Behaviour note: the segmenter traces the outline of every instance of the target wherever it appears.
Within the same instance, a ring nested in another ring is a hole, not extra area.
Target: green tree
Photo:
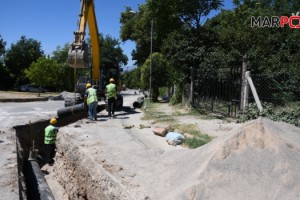
[[[49,85],[48,87],[54,89],[52,90],[61,91],[66,90],[71,92],[74,88],[75,81],[73,77],[74,77],[74,68],[70,68],[67,60],[68,58],[68,53],[70,46],[68,43],[63,46],[58,46],[55,51],[52,52],[52,56],[51,59],[55,61],[59,66],[57,70],[54,75],[55,75],[57,82],[53,83],[53,85]]]
[[[104,62],[109,62],[116,63],[120,66],[123,65],[127,65],[128,59],[128,58],[123,52],[122,48],[120,47],[120,43],[118,39],[113,38],[112,36],[108,35],[104,37],[102,36],[104,35],[100,34],[101,38],[100,37],[101,45],[101,50],[100,48],[101,54],[101,62],[106,63]]]
[[[136,49],[132,52],[132,56],[133,60],[136,60],[136,64],[139,66],[143,64],[146,59],[149,55],[150,51],[150,21],[151,21],[146,5],[139,5],[139,9],[136,13],[129,7],[126,8],[125,12],[121,13],[121,16],[120,21],[122,25],[121,26],[120,36],[122,41],[124,42],[128,40],[134,41],[136,44]]]
[[[270,80],[267,85],[257,80],[255,84],[258,90],[260,89],[272,91],[268,98],[289,98],[294,94],[299,94],[299,89],[293,87],[300,82],[299,75],[299,68],[295,67],[299,64],[298,58],[300,45],[296,41],[300,40],[300,32],[288,27],[280,28],[256,28],[251,27],[251,16],[275,16],[286,15],[290,16],[294,11],[292,6],[299,4],[295,1],[274,0],[276,1],[248,1],[235,1],[237,7],[231,11],[223,11],[204,25],[217,34],[217,40],[219,45],[215,47],[205,59],[204,63],[212,65],[219,63],[217,60],[222,60],[222,66],[234,66],[239,67],[241,64],[241,57],[246,53],[249,59],[248,68],[253,75],[261,76],[266,80]],[[281,3],[282,7],[277,6]],[[215,68],[215,71],[220,69]]]
[[[137,60],[138,66],[145,65],[144,63],[150,52],[149,49],[150,42],[149,31],[151,20],[153,23],[153,52],[163,52],[172,64],[174,64],[174,82],[178,83],[178,79],[184,82],[186,77],[190,77],[191,85],[194,85],[193,81],[194,73],[199,65],[204,56],[205,50],[203,43],[205,43],[205,39],[209,39],[206,43],[211,40],[207,37],[203,37],[207,32],[202,33],[201,25],[203,26],[205,18],[207,17],[211,10],[219,9],[222,5],[223,0],[204,1],[206,0],[191,0],[187,1],[181,0],[168,0],[164,1],[147,1],[145,5],[140,5],[137,12],[132,12],[131,8],[127,7],[125,12],[122,13],[121,18],[121,37],[123,41],[131,40],[136,42],[136,50],[132,52],[133,59]],[[177,77],[177,71],[184,72]],[[179,55],[182,57],[175,58],[174,54]],[[183,38],[183,42],[179,40]],[[177,53],[179,49],[181,53]]]
[[[129,71],[125,71],[123,74],[123,82],[126,84],[127,88],[141,88],[140,80],[141,78],[140,79],[141,75],[141,71],[140,68],[136,68],[134,69]]]
[[[6,43],[3,39],[0,33],[0,57],[2,60],[2,57],[5,53],[5,49]]]
[[[40,57],[37,61],[32,63],[29,68],[25,69],[25,73],[26,77],[30,80],[30,82],[37,85],[41,87],[49,87],[47,86],[53,87],[53,85],[58,85],[60,81],[58,75],[57,77],[57,73],[59,70],[60,66],[55,60],[48,58],[44,57]]]
[[[136,46],[135,50],[132,51],[132,56],[133,60],[136,60],[136,65],[141,66],[149,56],[150,52],[151,36],[151,23],[152,25],[152,42],[153,52],[159,52],[164,39],[168,36],[168,34],[177,29],[182,25],[181,21],[174,9],[174,0],[160,0],[158,1],[146,1],[146,3],[139,6],[137,11],[133,11],[131,7],[126,7],[125,11],[121,13],[120,21],[121,25],[120,37],[123,42],[130,40],[135,42]]]
[[[206,19],[206,18],[212,10],[216,10],[220,9],[223,4],[223,0],[210,0],[212,1],[204,0],[187,0],[189,1],[183,0],[174,0],[176,1],[176,5],[177,11],[178,12],[181,19],[189,28],[190,29],[195,29],[199,31],[201,27],[204,23]]]
[[[24,36],[21,36],[20,40],[15,44],[12,44],[10,48],[6,52],[5,60],[5,64],[11,75],[14,81],[15,86],[17,87],[21,85],[21,84],[28,83],[28,80],[26,80],[24,74],[24,70],[28,68],[30,66],[32,62],[36,62],[38,58],[44,55],[44,53],[41,48],[41,43],[33,39],[28,39]]]
[[[6,43],[2,38],[0,34],[0,90],[6,90],[10,87],[11,83],[11,81],[8,70],[7,69],[4,64],[4,60],[5,50]]]
[[[151,75],[152,85],[151,83],[152,91],[152,99],[153,103],[158,101],[159,93],[159,89],[160,87],[169,86],[168,83],[169,78],[170,74],[170,70],[168,68],[168,64],[166,60],[162,54],[160,53],[155,52],[152,56],[152,64],[151,71],[152,71]],[[150,59],[147,59],[143,66],[141,68],[141,87],[144,88],[149,88],[150,80]]]

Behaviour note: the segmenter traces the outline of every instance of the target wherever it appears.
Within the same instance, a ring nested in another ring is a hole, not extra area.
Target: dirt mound
[[[220,149],[215,156],[216,159],[225,159],[233,153],[233,154],[250,148],[261,150],[267,148],[274,148],[278,145],[279,145],[281,141],[279,141],[277,135],[276,137],[276,133],[272,132],[264,127],[264,124],[260,121],[255,121],[255,122],[248,124],[244,126],[238,131],[231,135],[230,136],[224,143]]]
[[[181,167],[185,166],[185,174],[182,173],[179,177],[185,177],[186,182],[179,181],[183,190],[174,195],[170,195],[167,199],[211,199],[215,200],[222,199],[242,200],[251,199],[261,200],[272,199],[300,199],[300,174],[298,173],[300,166],[300,129],[284,123],[276,123],[266,119],[259,119],[243,125],[240,130],[230,133],[223,137],[219,138],[207,145],[197,149],[192,154],[185,158]]]
[[[129,200],[133,199],[164,200],[198,200],[202,199],[209,200],[265,200],[269,199],[276,200],[289,200],[300,199],[300,129],[289,124],[276,122],[266,119],[260,119],[241,125],[229,132],[224,133],[209,143],[196,149],[188,149],[181,146],[174,147],[167,145],[164,138],[158,137],[144,129],[119,129],[122,123],[132,122],[122,118],[112,120],[102,121],[98,123],[81,123],[80,127],[71,126],[62,128],[58,145],[63,153],[57,155],[57,161],[54,167],[55,175],[58,181],[67,190],[63,193],[73,199],[77,199],[78,195],[92,199],[98,199],[99,195],[111,199]],[[133,115],[130,120],[137,120],[138,116]]]

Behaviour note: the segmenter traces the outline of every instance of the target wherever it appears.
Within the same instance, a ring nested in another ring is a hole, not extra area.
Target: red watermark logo
[[[251,27],[269,27],[273,28],[275,27],[280,28],[280,27],[282,28],[286,26],[288,26],[291,28],[295,29],[300,28],[300,19],[299,12],[295,13],[297,14],[292,13],[292,16],[288,17],[289,16],[272,16],[270,17],[266,16],[264,17],[260,16],[256,17],[252,16],[251,19]]]

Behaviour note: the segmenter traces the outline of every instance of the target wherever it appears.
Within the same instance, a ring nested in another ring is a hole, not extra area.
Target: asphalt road
[[[9,103],[0,103],[0,128],[7,128],[12,127],[16,125],[27,124],[30,120],[33,121],[41,119],[47,119],[52,117],[56,117],[56,115],[57,109],[65,107],[64,106],[64,102],[62,101],[40,101],[36,102],[29,102],[19,103],[15,102]]]

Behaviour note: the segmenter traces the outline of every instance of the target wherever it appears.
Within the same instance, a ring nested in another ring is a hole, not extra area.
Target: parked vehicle
[[[39,92],[43,93],[47,92],[47,90],[38,86],[31,85],[27,84],[28,85],[22,85],[20,88],[21,91],[26,92]]]

